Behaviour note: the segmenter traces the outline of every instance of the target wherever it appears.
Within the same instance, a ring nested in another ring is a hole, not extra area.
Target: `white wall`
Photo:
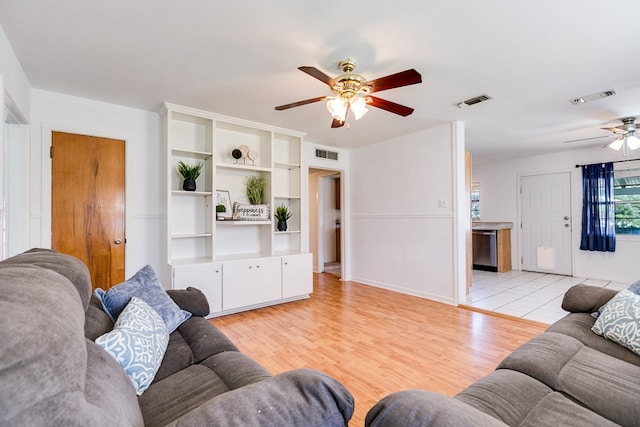
[[[459,182],[464,176],[464,138],[461,124],[452,123],[354,150],[351,153],[351,228],[352,247],[350,255],[353,279],[365,283],[452,304],[457,304],[460,282],[465,283],[464,273],[460,277],[461,264],[459,235],[464,245],[464,233],[458,232],[457,191]]]
[[[129,277],[146,264],[150,264],[158,272],[162,272],[162,220],[163,216],[162,205],[163,185],[162,172],[162,145],[160,116],[152,112],[34,89],[32,93],[31,176],[31,246],[51,247],[51,162],[49,155],[52,130],[125,140],[126,146],[126,262],[125,276]]]
[[[19,112],[24,120],[29,121],[30,113],[30,104],[31,86],[22,67],[17,58],[2,28],[0,26],[0,73],[4,78],[4,88],[6,97],[5,102],[11,103]]]
[[[504,160],[473,159],[473,181],[478,181],[480,185],[480,198],[481,220],[486,221],[509,221],[514,223],[512,234],[512,263],[515,269],[520,268],[520,257],[521,237],[518,225],[519,219],[518,205],[519,201],[519,177],[523,175],[567,171],[571,173],[572,187],[572,211],[573,275],[577,277],[632,282],[640,279],[640,265],[637,260],[640,253],[640,236],[617,236],[616,253],[591,252],[579,250],[581,229],[582,190],[581,185],[581,170],[574,165],[624,159],[620,152],[596,147],[562,152],[546,155],[529,156]],[[640,158],[640,153],[632,153],[630,158]]]

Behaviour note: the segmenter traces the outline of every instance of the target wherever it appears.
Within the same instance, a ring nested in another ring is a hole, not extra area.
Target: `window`
[[[617,234],[640,234],[640,167],[635,169],[619,170],[615,170],[614,175],[615,223],[615,229]]]

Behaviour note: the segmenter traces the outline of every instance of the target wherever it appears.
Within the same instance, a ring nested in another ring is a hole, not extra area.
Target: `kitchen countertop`
[[[513,229],[513,222],[499,222],[477,221],[472,221],[472,230],[492,230],[509,229]]]

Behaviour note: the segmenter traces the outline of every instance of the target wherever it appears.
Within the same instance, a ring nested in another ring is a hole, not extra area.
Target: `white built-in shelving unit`
[[[163,110],[166,152],[166,174],[167,178],[165,244],[167,275],[171,280],[171,288],[178,289],[193,286],[203,291],[209,300],[212,316],[220,315],[308,297],[312,290],[312,277],[311,256],[304,247],[306,232],[303,228],[306,196],[302,183],[302,133],[166,103]],[[253,221],[216,220],[216,190],[228,191],[232,201],[248,204],[245,194],[245,182],[248,176],[262,176],[266,182],[263,202],[269,204],[271,212],[269,220]],[[187,163],[203,162],[202,173],[196,182],[197,190],[192,192],[182,190],[182,179],[177,170],[177,163],[181,160]],[[292,214],[286,231],[277,231],[273,213],[279,205],[286,205]],[[255,160],[233,158],[232,151],[241,146],[249,147]]]

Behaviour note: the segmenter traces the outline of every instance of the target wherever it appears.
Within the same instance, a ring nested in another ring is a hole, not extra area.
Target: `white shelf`
[[[211,152],[207,152],[191,150],[183,149],[172,149],[171,152],[173,156],[182,157],[182,156],[186,157],[190,157],[197,158],[204,160],[211,158],[213,155]]]
[[[207,196],[212,196],[213,193],[209,191],[194,191],[176,190],[172,190],[171,194],[175,196],[196,196],[200,197]]]
[[[244,220],[240,221],[236,220],[217,220],[216,223],[217,226],[223,225],[236,226],[241,226],[264,225],[268,225],[272,224],[272,221],[258,221]]]
[[[271,172],[270,168],[246,164],[221,163],[217,163],[216,166],[217,168],[221,168],[241,170],[251,171],[266,172]]]
[[[212,237],[212,234],[208,233],[197,233],[195,234],[176,234],[171,236],[172,239],[184,239],[201,238]]]
[[[284,169],[290,170],[300,168],[301,166],[300,164],[286,163],[274,163],[274,166],[275,168]]]

